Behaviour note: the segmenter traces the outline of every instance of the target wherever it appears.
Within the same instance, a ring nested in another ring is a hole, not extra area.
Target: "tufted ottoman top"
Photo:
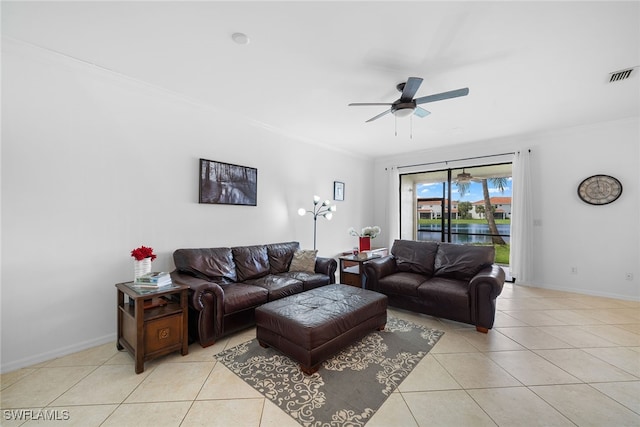
[[[256,309],[256,323],[259,328],[263,328],[283,337],[303,348],[310,350],[316,348],[356,327],[369,319],[386,312],[387,306],[387,297],[380,293],[341,284],[334,284],[317,288],[264,304]]]

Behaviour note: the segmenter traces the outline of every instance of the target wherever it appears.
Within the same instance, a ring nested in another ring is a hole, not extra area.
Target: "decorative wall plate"
[[[612,176],[599,174],[591,176],[583,180],[579,185],[577,190],[579,198],[590,205],[603,205],[611,203],[619,198],[622,192],[622,185],[620,181]]]

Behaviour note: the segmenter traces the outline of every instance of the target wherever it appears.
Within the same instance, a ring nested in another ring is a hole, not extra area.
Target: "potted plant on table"
[[[134,281],[139,277],[151,272],[151,262],[158,257],[153,253],[153,248],[144,246],[142,246],[131,251],[131,255],[134,259]]]
[[[353,227],[349,228],[348,232],[350,235],[359,237],[359,252],[367,251],[371,249],[371,240],[379,235],[382,229],[378,226],[366,226],[359,232]]]

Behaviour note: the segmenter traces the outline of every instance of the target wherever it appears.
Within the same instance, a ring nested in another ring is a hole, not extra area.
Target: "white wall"
[[[479,141],[472,144],[450,148],[440,148],[404,156],[397,156],[376,160],[374,180],[376,187],[384,186],[386,181],[385,167],[427,163],[512,152],[531,148],[531,158],[534,205],[535,232],[534,249],[534,278],[528,285],[631,300],[640,300],[640,172],[640,154],[639,150],[640,122],[637,117],[625,120],[603,123],[493,141]],[[615,203],[603,206],[591,206],[580,201],[577,195],[577,186],[585,178],[595,174],[608,174],[617,177],[623,183],[623,195]],[[387,203],[387,195],[382,192],[375,195],[375,222],[386,224],[385,211],[381,207]],[[427,168],[442,169],[447,165],[439,164]],[[633,273],[633,281],[626,280],[626,273]],[[571,267],[577,267],[577,274],[571,274]],[[382,239],[388,240],[390,236],[384,235]]]
[[[360,227],[372,223],[371,209],[373,161],[299,142],[249,121],[110,72],[14,42],[3,40],[2,65],[2,372],[8,371],[116,339],[115,283],[132,279],[133,261],[129,251],[141,245],[152,246],[159,258],[153,263],[153,270],[173,270],[172,252],[177,248],[244,245],[296,240],[305,248],[313,247],[312,218],[297,216],[298,207],[311,208],[313,194],[332,200],[333,180],[346,182],[345,201],[337,202],[338,209],[332,221],[318,220],[318,254],[331,257],[354,246],[356,240],[346,233],[348,226]],[[258,168],[258,207],[198,204],[198,158],[204,158]]]

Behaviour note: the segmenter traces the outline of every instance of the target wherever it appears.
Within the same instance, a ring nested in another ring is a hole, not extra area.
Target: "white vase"
[[[141,276],[142,276],[151,272],[151,259],[152,258],[148,257],[141,260],[134,260],[134,280]]]

